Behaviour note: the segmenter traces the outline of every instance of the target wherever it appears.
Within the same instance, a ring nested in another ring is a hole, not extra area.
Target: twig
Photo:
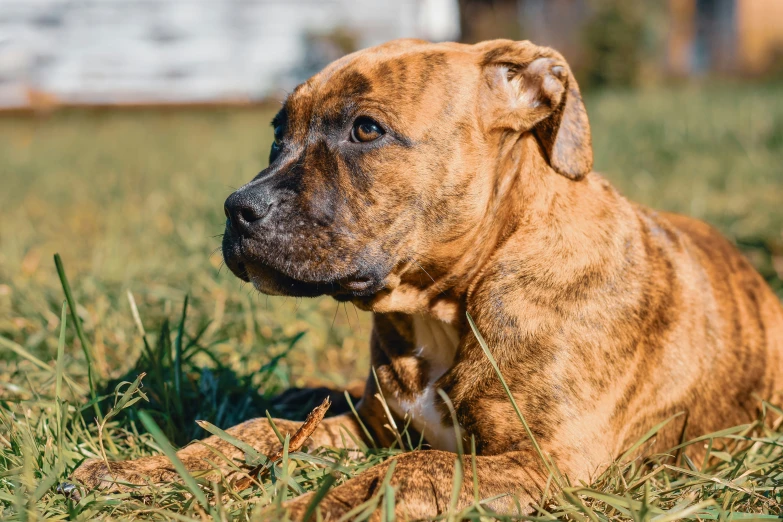
[[[299,451],[304,445],[307,440],[321,423],[331,403],[328,395],[322,403],[310,412],[304,422],[297,430],[291,438],[289,442],[288,453]],[[240,478],[235,482],[234,486],[237,491],[241,491],[251,486],[253,482],[253,477],[261,473],[270,469],[274,463],[282,459],[284,452],[282,447],[264,463],[256,466],[246,475]]]

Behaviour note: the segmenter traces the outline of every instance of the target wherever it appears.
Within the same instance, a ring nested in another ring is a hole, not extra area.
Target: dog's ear
[[[593,156],[589,124],[578,86],[569,67],[563,57],[552,49],[537,46],[529,42],[495,41],[479,44],[483,49],[481,66],[485,84],[480,99],[482,118],[489,127],[523,132],[532,130],[538,139],[552,168],[561,174],[573,180],[581,179],[592,170]]]

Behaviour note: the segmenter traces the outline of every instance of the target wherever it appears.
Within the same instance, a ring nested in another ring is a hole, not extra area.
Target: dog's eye
[[[282,147],[282,142],[283,130],[282,126],[277,125],[274,129],[274,140],[271,146],[269,157],[269,163],[274,162],[277,157],[278,157]]]
[[[381,137],[385,133],[379,124],[370,118],[366,117],[359,117],[354,123],[351,133],[351,141],[358,143],[371,142]]]

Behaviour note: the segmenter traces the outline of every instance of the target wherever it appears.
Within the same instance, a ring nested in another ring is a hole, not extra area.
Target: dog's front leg
[[[178,475],[169,459],[161,455],[125,461],[112,461],[108,463],[100,459],[89,459],[80,465],[69,479],[90,489],[99,489],[111,491],[128,490],[121,483],[136,485],[178,480]],[[198,442],[192,443],[177,452],[178,457],[190,471],[202,471],[214,469],[228,475],[245,462],[243,452],[230,443],[215,435]],[[310,449],[325,446],[354,448],[353,438],[363,440],[362,431],[354,416],[346,414],[324,419],[306,443]],[[269,455],[278,450],[281,444],[266,418],[257,418],[245,422],[226,430],[230,435],[247,443],[260,452]],[[282,434],[294,434],[302,423],[276,418],[275,425]],[[64,493],[73,493],[73,486],[63,484]],[[226,459],[234,463],[233,467]]]
[[[394,488],[395,514],[400,520],[428,518],[448,511],[452,503],[452,495],[457,459],[457,454],[443,451],[423,450],[404,454],[372,468],[330,491],[317,506],[325,520],[336,520],[366,501],[382,493],[383,483],[390,466],[395,463],[389,484]],[[500,455],[475,457],[477,474],[479,502],[485,507],[496,512],[511,514],[523,514],[531,511],[530,504],[541,498],[539,484],[546,484],[547,476],[542,470],[539,459],[531,452],[520,451]],[[462,509],[475,503],[472,456],[462,456],[463,479],[456,500],[456,509]],[[291,520],[302,520],[312,500],[313,492],[291,500],[283,505]],[[384,502],[379,502],[372,519],[378,519]]]

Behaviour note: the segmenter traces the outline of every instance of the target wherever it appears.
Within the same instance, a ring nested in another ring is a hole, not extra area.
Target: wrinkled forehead
[[[283,106],[287,121],[314,124],[325,122],[338,122],[350,118],[358,110],[375,112],[394,123],[409,122],[423,110],[429,111],[436,110],[464,93],[468,74],[464,69],[476,61],[468,46],[458,44],[392,43],[351,54],[336,61],[295,89],[289,96]]]

